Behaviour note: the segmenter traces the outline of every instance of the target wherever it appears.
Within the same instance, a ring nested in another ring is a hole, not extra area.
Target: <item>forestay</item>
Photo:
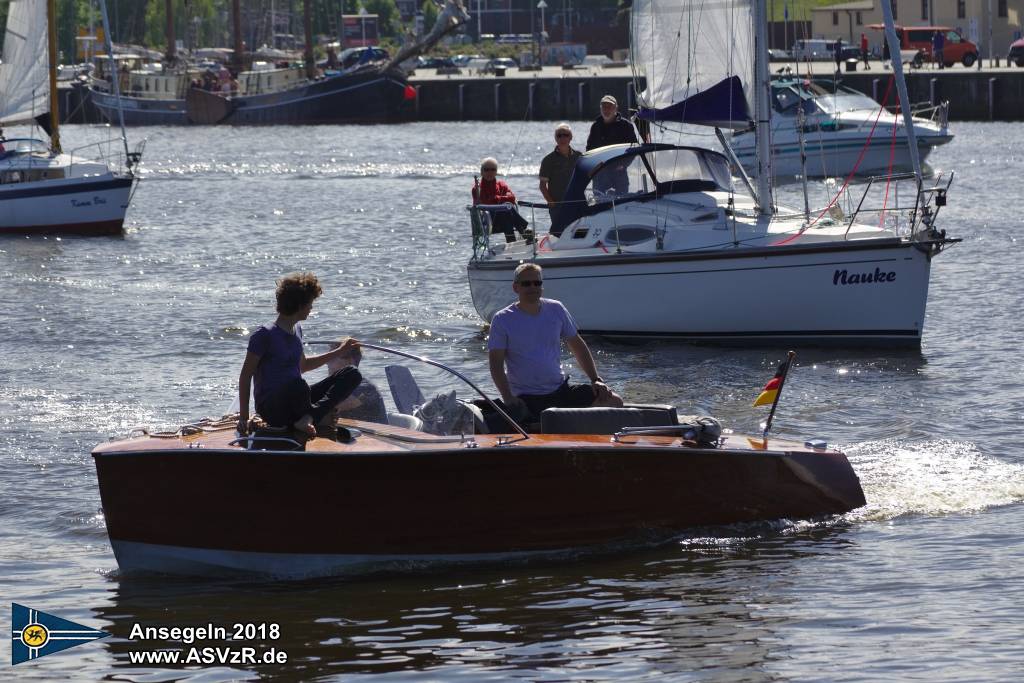
[[[752,0],[636,0],[633,4],[631,33],[633,69],[646,77],[647,88],[640,96],[641,118],[673,121],[733,128],[745,128],[751,123],[745,93],[752,93],[754,42]]]
[[[49,112],[49,93],[47,47],[47,16],[45,0],[11,0],[10,4],[3,50],[3,62],[0,66],[0,125],[7,125],[32,122],[35,118]]]

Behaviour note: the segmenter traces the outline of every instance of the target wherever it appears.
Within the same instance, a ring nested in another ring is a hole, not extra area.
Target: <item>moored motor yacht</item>
[[[903,117],[887,110],[868,96],[845,86],[791,77],[783,77],[772,80],[772,170],[776,177],[846,177],[852,174],[861,177],[913,171]],[[920,157],[923,162],[934,148],[948,143],[954,138],[948,128],[948,102],[916,109],[912,121]],[[753,176],[757,173],[754,135],[749,131],[737,131],[729,142],[747,172]]]

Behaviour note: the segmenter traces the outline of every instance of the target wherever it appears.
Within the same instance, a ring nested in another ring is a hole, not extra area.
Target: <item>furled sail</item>
[[[640,117],[652,120],[664,120],[730,128],[746,128],[751,124],[746,94],[752,92],[754,44],[752,3],[759,0],[634,0],[631,16],[632,59],[634,71],[646,77],[646,90],[640,94]]]
[[[32,122],[37,117],[49,112],[49,92],[47,42],[47,15],[46,0],[10,0],[3,52],[3,61],[0,65],[0,125]]]

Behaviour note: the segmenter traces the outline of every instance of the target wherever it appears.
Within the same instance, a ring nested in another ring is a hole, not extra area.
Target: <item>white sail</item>
[[[731,77],[738,77],[748,100],[752,95],[754,46],[752,0],[635,0],[633,4],[631,26],[632,59],[634,70],[646,78],[646,90],[640,94],[641,105],[654,109],[662,109],[703,92]]]
[[[3,62],[0,66],[0,125],[30,122],[36,117],[49,112],[49,95],[47,41],[47,21],[46,0],[11,0],[10,4],[3,50]]]

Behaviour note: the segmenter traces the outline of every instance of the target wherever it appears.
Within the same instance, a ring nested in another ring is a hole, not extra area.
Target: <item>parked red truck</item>
[[[944,66],[949,67],[960,61],[965,67],[973,66],[977,61],[979,52],[977,45],[963,37],[958,30],[945,26],[912,26],[908,27],[896,26],[897,36],[901,42],[901,50],[919,50],[925,62],[933,61],[932,48],[935,31],[941,32],[944,36],[943,58]],[[873,24],[869,28],[884,31],[884,24]]]

